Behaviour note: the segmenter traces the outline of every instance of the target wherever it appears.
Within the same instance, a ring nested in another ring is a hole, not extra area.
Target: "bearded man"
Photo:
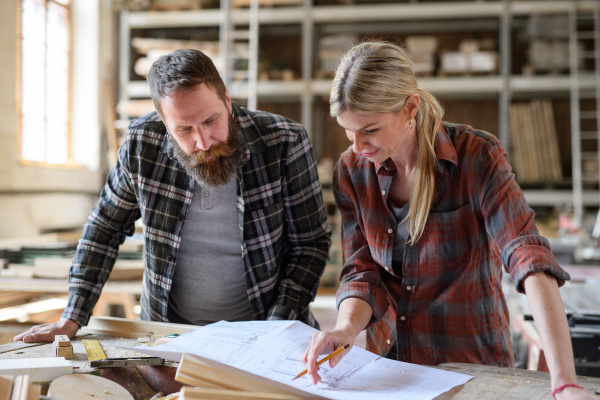
[[[201,325],[219,321],[296,319],[315,327],[319,327],[309,309],[326,263],[331,242],[313,152],[305,130],[299,123],[270,113],[248,110],[231,103],[229,95],[212,61],[200,51],[179,49],[154,62],[148,77],[152,97],[157,111],[131,122],[117,162],[85,227],[69,275],[69,302],[59,322],[34,327],[14,338],[27,342],[50,341],[58,334],[75,335],[79,327],[86,325],[117,257],[119,245],[134,232],[135,220],[142,218],[146,249],[146,263],[141,300],[141,319]]]

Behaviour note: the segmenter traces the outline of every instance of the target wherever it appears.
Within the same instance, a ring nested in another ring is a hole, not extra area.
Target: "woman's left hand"
[[[575,387],[567,387],[560,392],[556,394],[556,399],[559,400],[599,400],[600,396],[591,393]]]

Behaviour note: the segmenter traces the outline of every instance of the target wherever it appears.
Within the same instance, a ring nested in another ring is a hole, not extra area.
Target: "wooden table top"
[[[466,374],[476,377],[464,385],[456,388],[436,398],[436,400],[497,400],[502,399],[521,400],[553,400],[550,388],[549,373],[472,364],[448,363],[436,367],[444,370]],[[145,366],[141,367],[111,368],[100,370],[101,375],[117,382],[136,393],[136,400],[148,399],[152,391],[178,391],[181,386],[173,381],[177,363],[169,363],[164,367]],[[74,357],[71,361],[74,367],[74,373],[90,373],[97,370],[90,367],[81,339],[98,339],[108,357],[122,357],[133,354],[121,349],[116,346],[133,347],[141,344],[136,339],[97,335],[86,335],[71,339]],[[52,357],[52,343],[30,344],[19,342],[0,346],[0,359]],[[593,393],[600,389],[600,378],[578,377],[580,384],[587,390]],[[132,381],[139,381],[139,375],[146,381],[132,385]]]
[[[436,367],[444,370],[476,376],[464,385],[455,388],[449,392],[437,397],[436,400],[497,400],[501,399],[538,400],[554,400],[551,390],[549,373],[519,369],[505,368],[474,364],[448,363]],[[578,376],[579,384],[592,394],[600,389],[600,378],[583,377]]]

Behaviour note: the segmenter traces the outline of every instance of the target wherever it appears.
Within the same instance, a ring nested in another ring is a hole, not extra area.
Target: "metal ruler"
[[[103,360],[107,358],[105,352],[104,352],[100,343],[98,340],[87,340],[83,339],[82,341],[89,360],[90,362],[99,360]]]

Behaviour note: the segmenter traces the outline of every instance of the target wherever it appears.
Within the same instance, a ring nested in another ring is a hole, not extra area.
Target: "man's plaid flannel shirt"
[[[373,314],[367,333],[367,349],[383,356],[397,343],[399,361],[430,365],[448,362],[476,363],[509,367],[513,364],[508,312],[501,285],[501,266],[505,265],[519,292],[524,293],[523,282],[529,273],[543,271],[554,276],[561,286],[570,276],[556,263],[547,240],[540,236],[534,221],[534,213],[528,206],[507,161],[505,150],[494,136],[466,125],[444,123],[437,131],[435,146],[438,161],[435,180],[435,191],[431,210],[422,236],[415,245],[405,244],[401,277],[396,276],[392,267],[392,258],[396,221],[386,204],[390,185],[396,170],[393,163],[374,164],[350,149],[343,153],[336,167],[333,183],[334,195],[342,216],[342,231],[344,262],[337,298],[338,303],[349,297],[359,298],[371,304]]]
[[[255,320],[297,319],[312,326],[318,325],[309,309],[329,255],[330,235],[312,148],[304,128],[299,124],[283,117],[263,112],[251,112],[234,104],[233,109],[247,143],[241,166],[237,171],[238,191],[237,207],[248,295]],[[146,266],[144,274],[140,318],[146,320],[167,321],[167,303],[183,227],[193,194],[193,181],[173,157],[165,126],[156,112],[131,122],[126,140],[120,150],[117,164],[111,173],[85,228],[74,258],[69,277],[69,303],[62,316],[86,325],[118,255],[118,248],[127,235],[133,234],[135,220],[142,218],[146,248]]]

